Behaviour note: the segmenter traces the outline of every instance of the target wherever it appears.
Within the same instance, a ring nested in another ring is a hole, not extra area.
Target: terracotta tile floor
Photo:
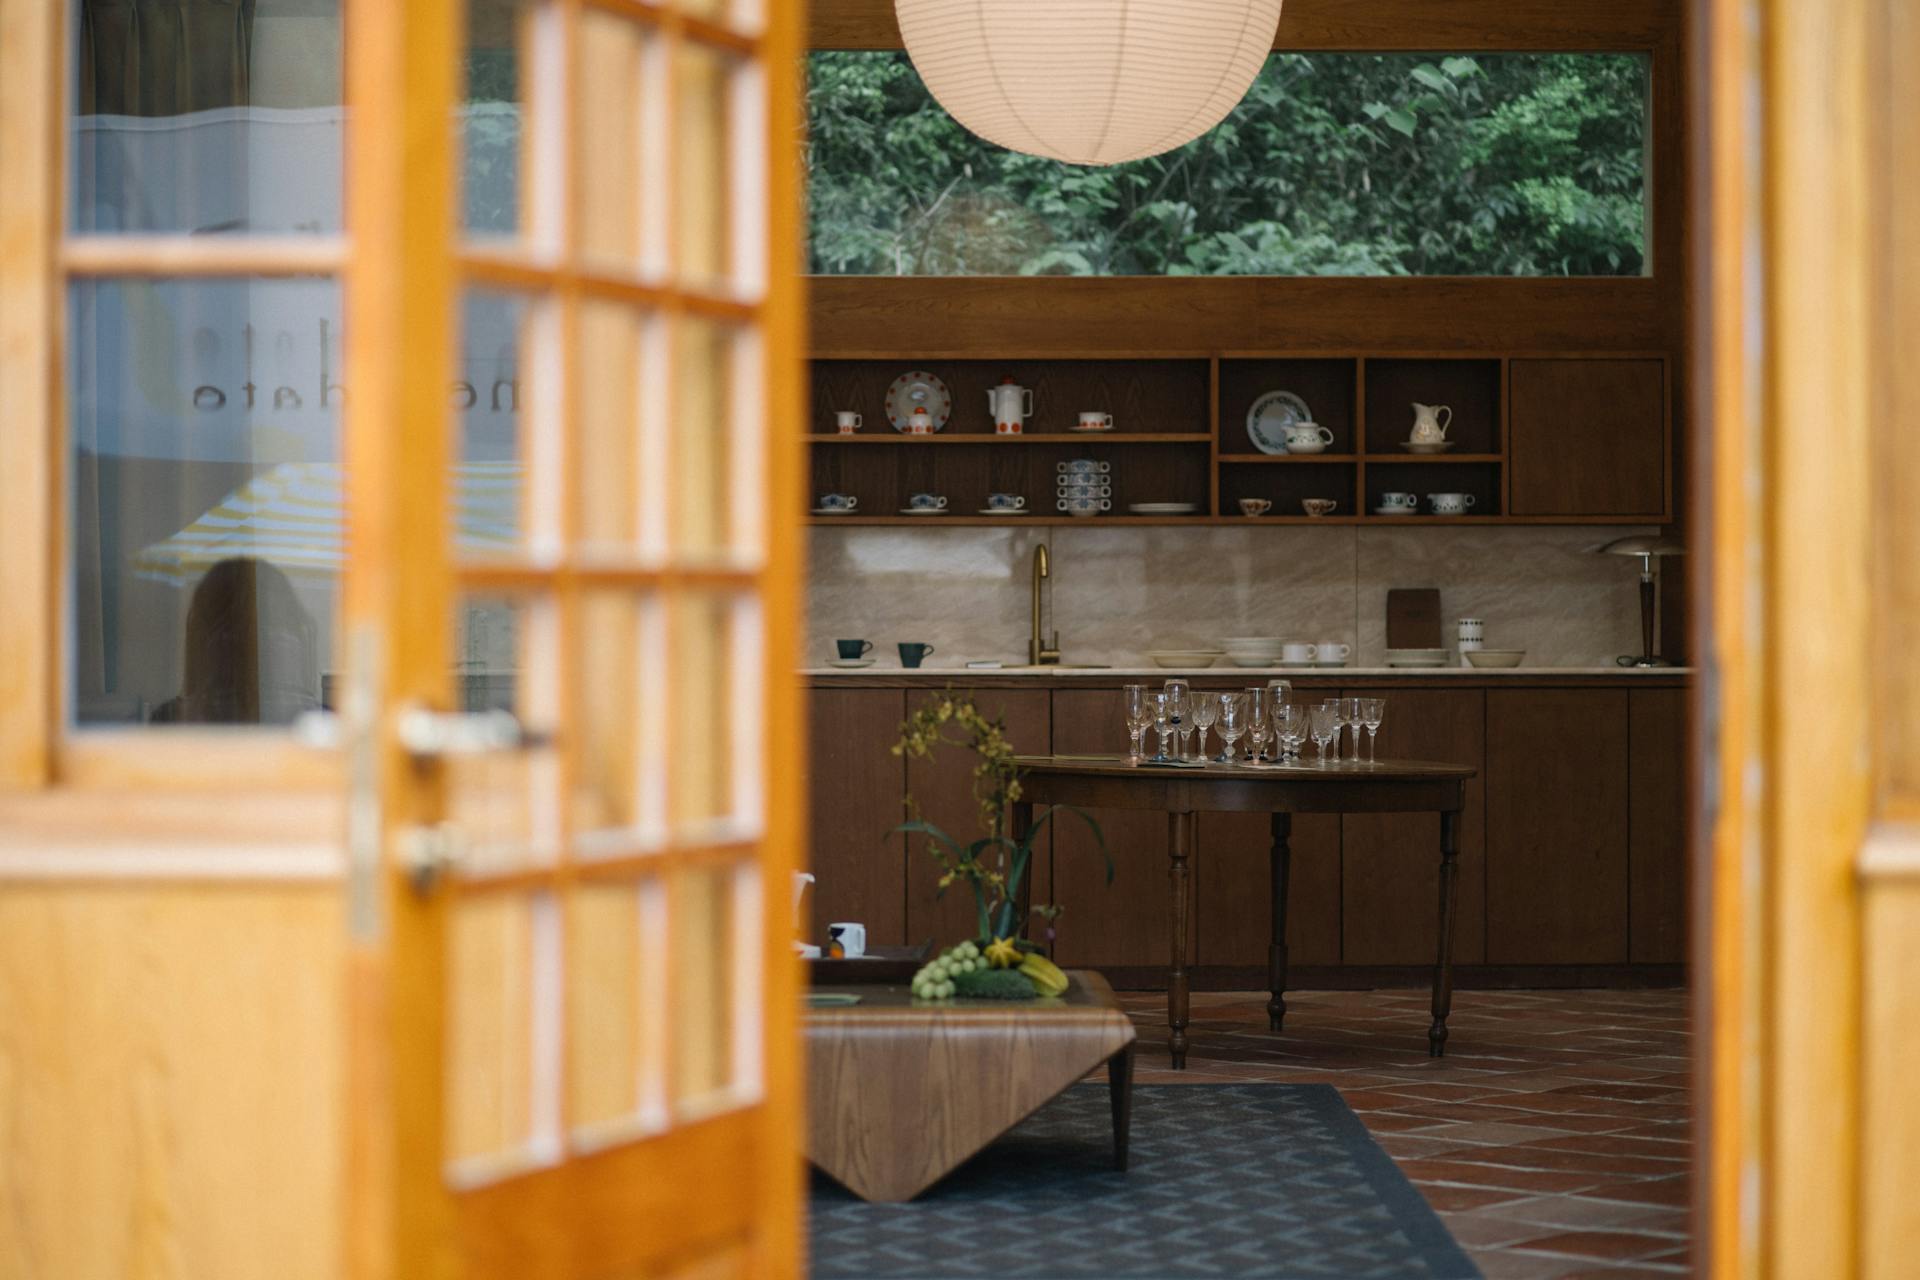
[[[1569,1280],[1689,1274],[1689,1047],[1687,995],[1684,991],[1468,991],[1455,994],[1447,1058],[1426,1057],[1427,992],[1397,991],[1288,993],[1287,1031],[1278,1037],[1266,1031],[1265,993],[1203,993],[1194,995],[1187,1071],[1173,1072],[1166,1057],[1165,999],[1159,992],[1121,995],[1142,1036],[1135,1078],[1142,1083],[1255,1081],[1334,1083],[1491,1280]]]

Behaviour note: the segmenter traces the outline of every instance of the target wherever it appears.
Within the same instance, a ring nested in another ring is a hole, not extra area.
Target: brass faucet
[[[1058,664],[1060,660],[1059,639],[1057,628],[1053,633],[1051,646],[1045,643],[1042,622],[1043,599],[1042,584],[1051,574],[1048,547],[1042,542],[1035,547],[1032,565],[1031,592],[1031,632],[1029,646],[1029,666]]]

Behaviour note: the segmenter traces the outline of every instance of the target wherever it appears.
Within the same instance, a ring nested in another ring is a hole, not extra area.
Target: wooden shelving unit
[[[1222,352],[1172,356],[1096,353],[1052,360],[824,358],[812,362],[811,500],[834,491],[859,498],[860,516],[809,517],[813,525],[966,527],[1017,525],[1365,524],[1372,525],[1639,523],[1662,520],[1671,512],[1512,512],[1511,364],[1533,353],[1452,352],[1407,354]],[[1269,455],[1254,449],[1245,419],[1257,397],[1274,390],[1292,390],[1335,437],[1324,453]],[[938,375],[953,394],[952,415],[942,432],[909,437],[890,428],[883,404],[892,379],[915,367]],[[1079,457],[1108,462],[1112,511],[1079,519],[1056,511],[1058,464]],[[994,435],[986,392],[1004,376],[1034,390],[1035,414],[1021,435]],[[1405,450],[1416,402],[1451,406],[1453,452],[1421,455]],[[930,518],[893,514],[919,491],[945,495],[952,514]],[[975,515],[994,491],[1025,496],[1029,515],[1013,517]],[[1371,515],[1390,490],[1421,495],[1419,515]],[[1471,494],[1467,515],[1429,515],[1426,494]],[[1142,502],[1190,502],[1199,510],[1189,516],[1138,516],[1126,508]],[[1112,413],[1116,426],[1108,433],[1066,430],[1083,410]],[[861,412],[865,425],[857,435],[838,435],[833,414],[843,408]],[[1332,498],[1338,505],[1328,517],[1306,517],[1300,505],[1307,498]],[[1273,502],[1268,515],[1246,518],[1237,509],[1244,497]],[[1528,458],[1534,474],[1557,463],[1537,451]]]

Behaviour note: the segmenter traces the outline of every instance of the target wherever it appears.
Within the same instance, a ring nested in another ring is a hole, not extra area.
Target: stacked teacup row
[[[1091,459],[1074,459],[1058,463],[1058,510],[1076,517],[1088,517],[1111,509],[1110,462]]]

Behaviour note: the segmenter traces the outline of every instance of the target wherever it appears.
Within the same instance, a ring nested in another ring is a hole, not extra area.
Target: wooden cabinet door
[[[1486,960],[1494,964],[1620,964],[1628,959],[1628,692],[1624,690],[1494,690],[1486,693]]]
[[[869,945],[897,945],[907,942],[906,911],[905,837],[891,831],[904,817],[905,765],[891,753],[905,715],[905,698],[901,689],[817,688],[811,691],[808,752],[811,871],[817,879],[806,897],[809,903],[807,940],[824,944],[828,923],[853,920],[867,925]]]
[[[1098,809],[1089,811],[1100,825],[1116,868],[1112,885],[1106,883],[1105,866],[1085,825],[1067,816],[1054,831],[1053,898],[1067,909],[1060,921],[1056,958],[1068,966],[1152,966],[1164,971],[1170,953],[1168,819],[1164,813]],[[1127,739],[1120,691],[1112,689],[1057,691],[1053,694],[1053,746],[1057,754],[1088,754],[1124,752]],[[1190,942],[1188,961],[1193,963],[1196,950]],[[1189,938],[1196,936],[1189,920]]]
[[[936,890],[941,868],[927,850],[924,838],[908,837],[904,868],[906,935],[913,943],[931,937],[939,948],[975,935],[978,922],[972,894],[966,885],[957,883],[941,895]],[[975,758],[961,746],[942,748],[931,761],[908,762],[907,786],[923,817],[965,844],[987,832],[972,786]],[[1046,690],[985,690],[974,694],[976,704],[987,717],[1004,717],[1008,739],[1021,754],[1045,754],[1051,750],[1051,693]],[[1037,904],[1051,901],[1051,841],[1054,824],[1050,822],[1041,832],[1029,872],[1029,900]],[[905,694],[909,709],[946,695],[941,690],[912,689]],[[1025,924],[1026,937],[1040,937],[1044,924],[1031,920]]]
[[[1630,694],[1630,953],[1634,963],[1681,963],[1686,959],[1688,878],[1685,692],[1679,689],[1635,689]]]
[[[1342,959],[1348,964],[1431,964],[1436,951],[1439,860],[1438,818],[1431,814],[1352,814],[1342,819],[1341,870]],[[1468,765],[1484,771],[1468,783],[1460,833],[1457,910],[1454,959],[1458,963],[1480,963],[1486,956],[1484,720],[1486,695],[1480,690],[1348,689],[1347,696],[1385,697],[1388,709],[1376,743],[1380,758],[1421,759]]]
[[[1510,366],[1509,403],[1510,453],[1510,511],[1515,516],[1642,516],[1658,521],[1669,515],[1669,435],[1665,361],[1659,359],[1514,359]]]

